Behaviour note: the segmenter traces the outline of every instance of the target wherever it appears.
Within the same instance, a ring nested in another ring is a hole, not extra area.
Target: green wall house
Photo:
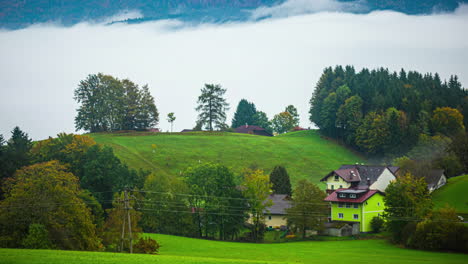
[[[372,231],[371,228],[370,223],[373,217],[382,215],[384,210],[383,193],[378,190],[342,189],[338,189],[327,197],[325,200],[331,203],[331,220],[336,221],[345,222],[351,225],[359,225],[360,232],[368,232]]]

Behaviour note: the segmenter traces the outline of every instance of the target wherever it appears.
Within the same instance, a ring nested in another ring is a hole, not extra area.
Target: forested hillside
[[[321,130],[325,134],[341,140],[347,144],[367,154],[377,156],[397,156],[406,153],[416,145],[421,135],[432,136],[439,135],[450,138],[459,133],[463,133],[468,124],[468,91],[464,89],[456,76],[451,76],[448,81],[442,80],[438,74],[423,74],[413,71],[406,72],[403,68],[399,73],[382,68],[371,70],[365,68],[358,72],[351,66],[338,66],[334,68],[329,67],[325,69],[317,84],[310,102],[310,121],[314,122]]]
[[[143,17],[128,21],[135,23],[160,19],[178,19],[184,21],[193,21],[197,22],[206,21],[216,22],[235,21],[242,21],[250,19],[250,10],[264,6],[272,6],[286,2],[286,0],[173,0],[152,1],[148,0],[141,1],[127,0],[123,1],[111,0],[92,0],[88,1],[78,0],[71,1],[63,0],[52,1],[46,0],[16,0],[12,1],[0,1],[0,23],[1,27],[13,29],[22,28],[35,23],[43,23],[53,21],[69,26],[84,21],[98,21],[117,14],[123,11],[134,10],[139,11]],[[387,0],[370,0],[368,1],[354,1],[364,6],[359,12],[367,12],[375,10],[392,10],[409,14],[424,14],[443,11],[448,12],[452,11],[467,0],[432,0],[424,1],[402,0],[395,1]],[[349,0],[337,0],[341,2],[353,2]],[[317,5],[324,5],[321,1]]]

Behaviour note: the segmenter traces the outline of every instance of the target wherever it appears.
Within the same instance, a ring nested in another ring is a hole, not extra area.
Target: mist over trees
[[[140,87],[128,79],[120,80],[112,76],[99,73],[89,75],[86,79],[81,81],[74,93],[74,99],[80,104],[75,119],[75,126],[77,131],[81,129],[91,132],[103,132],[121,130],[144,130],[156,126],[159,121],[159,114],[152,96],[147,85]]]

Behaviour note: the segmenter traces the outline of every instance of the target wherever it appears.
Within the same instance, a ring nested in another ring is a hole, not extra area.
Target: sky
[[[244,98],[255,103],[257,109],[266,112],[270,119],[292,103],[299,109],[301,127],[313,127],[308,118],[309,102],[316,84],[325,66],[354,65],[356,69],[384,67],[392,71],[401,69],[437,73],[445,80],[455,73],[464,87],[468,87],[468,5],[462,5],[455,12],[413,16],[389,11],[354,14],[348,12],[360,8],[358,3],[352,6],[341,5],[332,0],[320,0],[322,8],[307,8],[311,1],[289,0],[283,8],[261,8],[252,12],[252,19],[267,15],[271,18],[257,22],[251,21],[231,23],[190,25],[177,21],[160,21],[129,25],[120,23],[107,26],[104,22],[82,23],[69,28],[53,23],[36,25],[20,30],[0,32],[0,133],[7,139],[14,126],[18,126],[36,141],[62,132],[75,133],[74,120],[78,106],[72,96],[79,82],[89,75],[101,72],[122,79],[127,78],[140,85],[148,84],[160,114],[159,128],[164,131],[171,130],[166,118],[169,112],[175,112],[174,132],[193,127],[197,118],[196,102],[204,83],[220,84],[227,89],[226,98],[231,107],[226,116],[229,125],[239,100]],[[128,11],[130,17],[140,17],[139,11]],[[124,14],[116,14],[121,18]]]

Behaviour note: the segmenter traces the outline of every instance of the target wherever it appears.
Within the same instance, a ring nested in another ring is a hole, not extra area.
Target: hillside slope
[[[117,156],[133,168],[143,168],[170,175],[178,175],[188,167],[202,162],[217,162],[232,168],[235,173],[239,173],[245,167],[256,166],[270,173],[275,165],[282,165],[286,167],[293,183],[299,179],[306,178],[316,183],[327,173],[343,164],[353,164],[357,162],[362,163],[363,159],[342,146],[321,137],[317,131],[299,131],[275,137],[267,137],[244,134],[214,132],[214,133],[201,132],[187,133],[140,133],[118,134],[90,134],[99,143],[113,147]]]
[[[449,178],[447,184],[433,193],[433,199],[435,208],[439,208],[443,207],[447,204],[455,208],[458,213],[468,216],[468,195],[465,194],[468,189],[468,175],[464,175],[456,177]]]
[[[288,243],[258,244],[214,241],[163,235],[152,235],[161,244],[160,255],[126,254],[99,252],[60,251],[46,250],[10,249],[0,249],[0,263],[22,263],[35,264],[42,263],[53,264],[58,263],[81,264],[94,264],[117,263],[121,264],[140,263],[208,263],[313,263],[328,264],[345,263],[349,264],[360,263],[374,263],[378,258],[378,263],[386,264],[395,263],[446,263],[466,263],[466,254],[443,253],[403,249],[393,245],[383,240],[361,240],[316,242],[318,241]],[[355,252],[360,250],[366,253],[362,254]]]

